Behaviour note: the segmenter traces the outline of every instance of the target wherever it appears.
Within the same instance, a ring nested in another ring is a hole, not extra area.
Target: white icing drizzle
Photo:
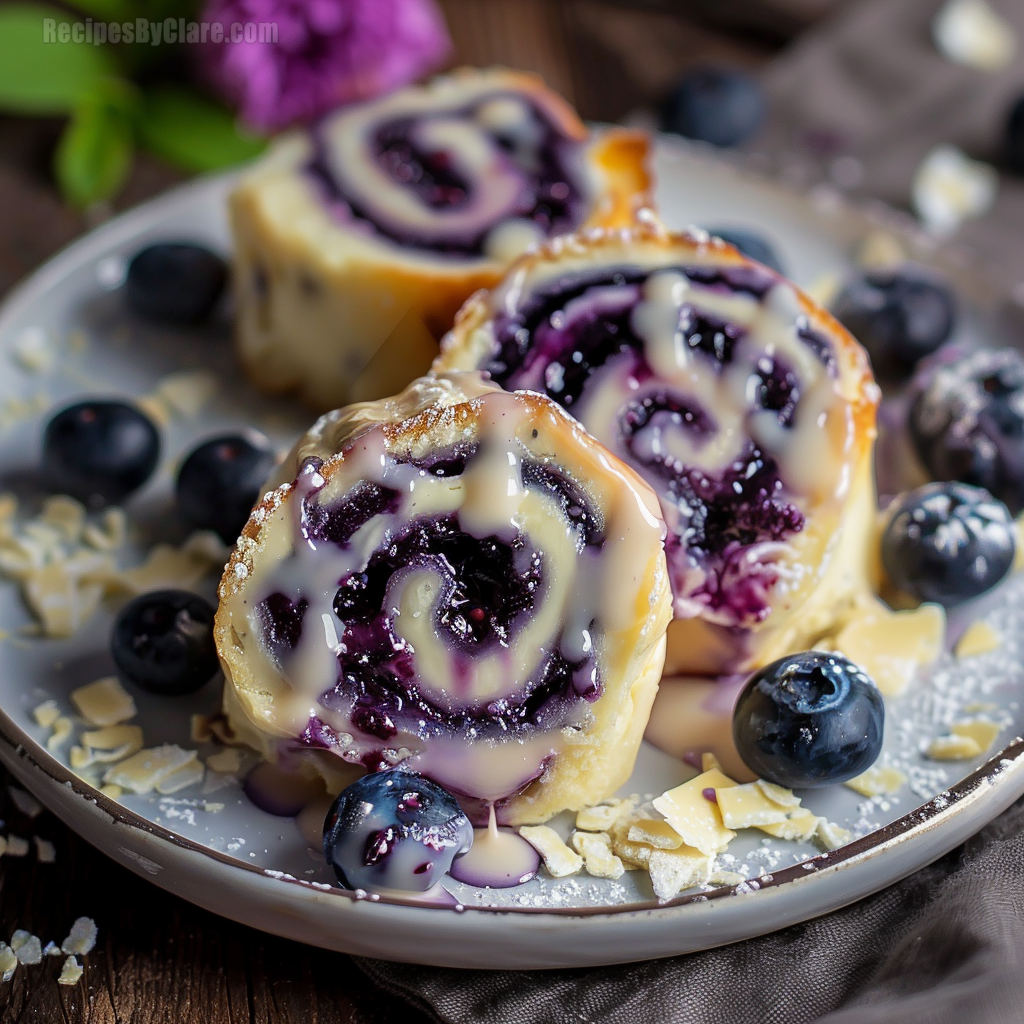
[[[522,439],[531,436],[528,408],[516,396],[494,391],[476,403],[472,438],[479,446],[461,475],[441,478],[390,456],[382,426],[362,432],[345,450],[343,463],[331,473],[310,469],[300,473],[290,507],[292,552],[257,572],[248,592],[248,633],[258,637],[263,631],[257,607],[275,592],[309,601],[300,638],[281,668],[284,686],[277,687],[267,720],[281,736],[299,737],[313,714],[346,740],[338,754],[355,762],[368,750],[383,750],[387,761],[403,761],[454,791],[494,802],[522,789],[588,723],[591,705],[580,699],[558,729],[524,731],[512,737],[478,735],[472,726],[462,735],[435,729],[402,730],[390,739],[361,738],[345,711],[322,707],[318,698],[335,686],[345,627],[332,609],[340,579],[364,569],[373,553],[391,543],[414,519],[458,514],[461,532],[482,539],[494,535],[507,543],[522,535],[527,545],[514,556],[528,561],[533,551],[541,552],[543,578],[532,607],[513,622],[511,644],[493,643],[470,655],[456,651],[438,634],[435,618],[448,579],[428,557],[393,573],[384,598],[397,645],[412,654],[416,687],[437,706],[456,712],[484,708],[490,701],[521,699],[558,643],[566,659],[575,663],[591,653],[602,667],[604,633],[634,627],[638,601],[649,601],[643,585],[658,524],[641,496],[624,486],[604,511],[617,532],[603,551],[588,547],[579,553],[575,531],[550,491],[522,484],[523,457],[545,460],[541,452],[529,452]],[[375,516],[354,531],[345,548],[301,536],[301,499],[315,493],[317,502],[329,510],[363,480],[398,491],[397,508]]]
[[[375,222],[391,222],[413,237],[439,241],[455,237],[470,237],[485,229],[483,252],[490,259],[509,262],[545,236],[539,225],[520,216],[523,197],[523,174],[539,170],[545,133],[530,104],[557,126],[557,118],[546,106],[544,94],[530,95],[530,102],[512,93],[510,85],[463,79],[441,79],[428,89],[404,90],[384,100],[350,107],[326,120],[319,129],[325,163],[345,198]],[[466,198],[456,205],[433,207],[413,189],[382,171],[373,138],[383,123],[405,117],[421,119],[412,125],[411,140],[424,155],[443,154],[456,175],[470,184]],[[590,207],[596,186],[581,157],[573,161],[571,179],[585,209]],[[475,101],[479,103],[475,110],[466,111]]]

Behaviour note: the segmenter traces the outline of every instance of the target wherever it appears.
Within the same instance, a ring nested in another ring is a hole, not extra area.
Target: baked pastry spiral
[[[241,180],[229,201],[235,253],[238,349],[247,373],[262,389],[273,392],[293,391],[319,410],[395,393],[428,367],[460,304],[476,289],[495,284],[511,260],[536,241],[585,226],[611,226],[628,222],[648,193],[645,135],[612,129],[592,138],[569,105],[532,76],[501,70],[466,70],[328,115],[308,133],[289,136]]]
[[[671,606],[656,496],[642,480],[599,445],[554,403],[538,395],[504,392],[474,373],[419,379],[398,397],[328,413],[302,438],[285,464],[289,480],[272,490],[254,511],[223,576],[215,634],[227,677],[225,706],[237,733],[271,759],[297,751],[312,758],[337,789],[338,768],[378,769],[401,762],[459,794],[470,812],[492,803],[503,822],[542,821],[562,809],[583,807],[612,793],[630,774],[661,672]]]
[[[533,389],[557,401],[614,453],[638,471],[658,492],[668,531],[666,546],[676,619],[669,630],[668,671],[704,674],[748,671],[792,650],[809,647],[866,585],[868,540],[874,518],[872,455],[878,392],[862,349],[842,327],[783,278],[714,238],[668,233],[650,218],[628,231],[587,232],[553,242],[519,261],[496,290],[473,297],[460,314],[435,366],[440,370],[480,368],[507,389]]]

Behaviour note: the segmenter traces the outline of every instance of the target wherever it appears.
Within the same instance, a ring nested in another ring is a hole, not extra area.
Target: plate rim
[[[1001,784],[1006,807],[1024,793],[1024,739],[1017,735],[983,764],[955,784],[886,825],[835,849],[769,874],[762,872],[756,892],[750,892],[750,880],[668,900],[581,907],[491,906],[466,905],[463,909],[522,918],[587,918],[618,919],[639,914],[684,912],[684,908],[741,894],[755,896],[822,875],[864,864],[884,849],[906,845],[949,820],[967,818],[975,798],[992,785]],[[0,334],[69,273],[140,236],[196,193],[207,197],[226,190],[242,171],[234,170],[198,176],[122,212],[68,244],[11,288],[0,304]],[[116,802],[82,780],[27,733],[0,706],[0,759],[22,779],[15,765],[22,760],[53,783],[68,789],[95,814],[138,832],[210,860],[225,869],[244,869],[246,877],[293,884],[293,891],[340,897],[339,908],[364,902],[357,894],[339,887],[324,889],[240,860],[173,831]],[[656,141],[668,151],[705,163],[712,163],[752,183],[771,187],[809,204],[808,196],[778,181],[670,137],[658,136]],[[837,200],[843,214],[855,217],[864,225],[893,231],[917,248],[921,237],[908,229],[907,216],[895,210],[881,216],[876,200],[862,207],[841,196]],[[959,834],[927,860],[822,910],[802,911],[795,920],[806,921],[866,896],[923,867],[963,841]],[[440,908],[390,895],[373,901],[398,908],[436,913]],[[21,779],[48,806],[47,794]],[[146,873],[135,863],[127,865],[140,874]],[[1020,775],[1013,785],[1002,777]],[[768,924],[764,932],[786,925]],[[988,815],[977,829],[997,815]],[[146,876],[160,885],[159,877]]]

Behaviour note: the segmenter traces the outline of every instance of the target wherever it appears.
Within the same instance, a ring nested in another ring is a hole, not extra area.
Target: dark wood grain
[[[97,852],[46,812],[32,822],[12,810],[6,795],[7,775],[0,771],[0,816],[7,820],[2,832],[49,837],[58,848],[55,864],[37,864],[34,850],[25,858],[0,857],[0,938],[8,941],[16,928],[25,928],[46,941],[62,942],[76,916],[91,916],[100,927],[97,948],[84,959],[86,974],[74,988],[56,984],[63,957],[44,958],[42,965],[18,967],[12,982],[0,985],[0,1020],[5,1024],[281,1024],[422,1024],[426,1019],[403,1002],[372,988],[348,957],[278,939],[209,914],[131,874]]]

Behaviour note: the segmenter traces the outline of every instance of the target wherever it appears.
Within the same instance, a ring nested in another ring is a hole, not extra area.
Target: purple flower
[[[224,42],[207,44],[200,49],[201,72],[220,95],[238,109],[243,120],[258,130],[271,131],[314,118],[343,103],[373,97],[405,84],[438,67],[449,55],[451,44],[442,17],[432,0],[208,0],[201,20],[223,25]],[[259,25],[276,26],[276,41],[273,28],[263,30],[265,41],[259,41]]]

